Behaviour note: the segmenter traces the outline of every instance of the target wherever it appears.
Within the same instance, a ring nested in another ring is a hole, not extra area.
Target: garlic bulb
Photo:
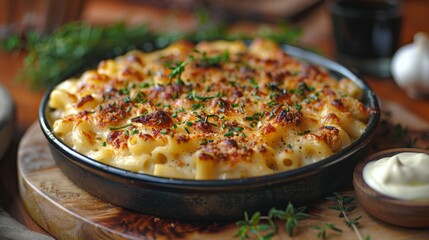
[[[421,98],[429,96],[429,37],[424,33],[419,33],[415,34],[413,43],[401,47],[394,55],[392,61],[391,69],[393,77],[397,84],[406,91],[409,96],[413,98]]]

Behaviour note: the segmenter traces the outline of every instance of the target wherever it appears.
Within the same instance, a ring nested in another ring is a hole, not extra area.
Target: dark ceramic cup
[[[332,19],[334,37],[336,49],[336,56],[338,61],[343,64],[354,68],[362,73],[378,77],[386,77],[390,76],[390,67],[391,59],[398,46],[402,15],[402,8],[400,2],[396,0],[334,0],[328,4]]]

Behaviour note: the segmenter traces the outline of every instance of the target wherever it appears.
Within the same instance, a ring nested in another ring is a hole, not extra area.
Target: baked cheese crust
[[[164,49],[148,53],[133,51],[123,56],[101,62],[96,69],[87,71],[78,78],[66,80],[58,85],[50,95],[49,105],[54,134],[73,149],[91,158],[109,165],[136,172],[165,177],[197,180],[244,178],[272,174],[293,169],[316,162],[342,150],[363,134],[371,111],[360,100],[363,91],[349,79],[334,79],[325,70],[289,56],[276,44],[268,40],[256,39],[249,46],[240,41],[229,42],[225,41],[203,42],[194,45],[188,42],[177,42]]]

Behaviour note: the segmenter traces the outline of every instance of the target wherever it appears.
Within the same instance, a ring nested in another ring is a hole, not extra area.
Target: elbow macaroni
[[[200,43],[195,45],[185,42],[178,42],[165,49],[149,53],[133,51],[123,56],[101,62],[97,69],[87,71],[80,78],[67,80],[57,86],[51,93],[49,104],[54,133],[73,149],[100,162],[131,171],[165,177],[202,180],[240,178],[266,175],[293,169],[316,162],[342,150],[362,135],[366,128],[370,112],[360,100],[363,91],[349,79],[335,80],[324,69],[309,65],[287,55],[275,43],[265,40],[255,40],[249,47],[239,41],[233,42],[221,41]]]

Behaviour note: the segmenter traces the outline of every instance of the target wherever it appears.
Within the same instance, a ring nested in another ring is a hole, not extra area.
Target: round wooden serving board
[[[177,220],[160,218],[135,212],[121,208],[100,200],[75,186],[60,170],[53,159],[47,141],[44,137],[37,123],[34,123],[26,133],[21,142],[18,152],[18,172],[20,192],[27,211],[36,222],[48,232],[58,239],[173,239],[177,238],[196,239],[239,239],[234,237],[238,228],[234,222],[184,222]],[[343,223],[343,219],[338,217],[338,212],[327,207],[337,204],[323,199],[307,207],[307,213],[311,215],[310,219],[302,220],[295,232],[295,239],[317,239],[317,231],[313,226],[321,226],[326,223],[331,223],[343,230],[341,233],[330,231],[326,232],[328,239],[357,239],[355,233]],[[350,218],[362,216],[359,227],[361,233],[364,237],[368,235],[373,239],[426,239],[429,235],[429,229],[411,229],[396,227],[374,219],[361,209],[359,205],[350,214]],[[278,222],[279,232],[273,239],[289,239],[284,229],[284,222]],[[346,186],[340,194],[347,195],[355,195],[352,189]]]

